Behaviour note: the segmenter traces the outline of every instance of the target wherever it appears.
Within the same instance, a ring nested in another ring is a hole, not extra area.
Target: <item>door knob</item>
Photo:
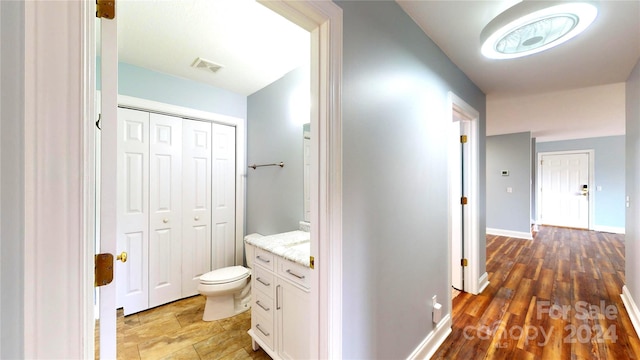
[[[116,259],[122,261],[124,264],[127,260],[128,254],[126,254],[128,253],[123,251],[121,254],[117,255]]]

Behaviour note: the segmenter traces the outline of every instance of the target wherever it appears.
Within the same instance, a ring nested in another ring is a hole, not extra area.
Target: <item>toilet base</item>
[[[206,302],[203,317],[203,321],[213,321],[231,317],[251,309],[250,297],[251,299],[250,288],[250,283],[240,292],[235,294],[228,294],[220,296],[206,296]]]

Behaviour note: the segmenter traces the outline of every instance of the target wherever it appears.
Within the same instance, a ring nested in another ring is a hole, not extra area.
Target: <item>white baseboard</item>
[[[626,285],[622,289],[623,291],[621,295],[622,300],[629,315],[637,336],[640,336],[640,312]]]
[[[478,294],[482,293],[486,288],[489,284],[488,277],[488,273],[486,272],[479,278],[478,283]]]
[[[409,360],[430,359],[451,332],[452,321],[451,314],[447,314],[436,326],[436,327],[407,358]]]
[[[528,240],[533,240],[533,238],[531,234],[531,232],[520,232],[508,230],[490,228],[486,228],[486,234],[490,235],[494,235],[507,237],[523,239]]]
[[[612,233],[621,234],[625,234],[625,228],[623,227],[614,227],[608,226],[594,225],[593,229],[592,230],[594,231]]]

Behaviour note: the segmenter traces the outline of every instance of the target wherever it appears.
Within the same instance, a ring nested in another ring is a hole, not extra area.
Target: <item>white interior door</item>
[[[212,265],[214,269],[235,265],[235,165],[236,161],[235,134],[235,127],[213,123],[212,128],[212,142],[213,146],[212,159],[213,163],[212,203],[212,244]]]
[[[545,154],[541,155],[540,174],[541,179],[540,200],[541,205],[539,219],[542,224],[587,229],[589,228],[589,153],[573,153],[571,154]]]
[[[116,228],[117,216],[117,203],[116,199],[117,187],[117,130],[118,126],[117,117],[117,73],[118,69],[117,50],[117,24],[116,20],[99,19],[100,38],[99,45],[101,84],[101,89],[99,97],[101,116],[100,146],[101,146],[99,163],[100,171],[100,207],[98,212],[100,231],[100,253],[116,254],[117,243],[116,245],[117,232]],[[116,359],[116,295],[117,273],[112,283],[99,288],[100,333],[99,337],[100,359]]]
[[[117,253],[125,252],[128,254],[126,263],[117,262],[115,266],[116,271],[118,307],[123,307],[125,315],[140,311],[148,308],[149,302],[148,254],[149,242],[149,113],[141,111],[118,108],[117,161]]]
[[[182,234],[182,118],[150,113],[150,129],[149,160],[150,171],[149,180],[149,268],[148,272],[149,280],[149,307],[153,307],[179,299],[181,295],[181,272],[182,256],[181,252]]]
[[[211,173],[211,159],[212,155],[211,138],[211,123],[192,120],[183,120],[183,218],[182,263],[182,297],[198,294],[197,287],[201,275],[211,270]]]
[[[463,234],[462,223],[462,212],[460,206],[460,201],[462,194],[462,152],[460,143],[461,127],[461,121],[454,119],[451,125],[452,126],[451,137],[449,141],[450,146],[449,151],[450,153],[449,162],[451,205],[451,268],[452,278],[451,276],[452,287],[459,290],[463,290],[463,269],[460,262],[462,255]]]

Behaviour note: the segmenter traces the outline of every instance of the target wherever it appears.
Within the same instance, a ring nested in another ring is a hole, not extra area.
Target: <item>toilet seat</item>
[[[242,266],[232,266],[211,271],[200,276],[200,284],[207,285],[213,285],[230,283],[248,277],[250,274],[250,270]]]

